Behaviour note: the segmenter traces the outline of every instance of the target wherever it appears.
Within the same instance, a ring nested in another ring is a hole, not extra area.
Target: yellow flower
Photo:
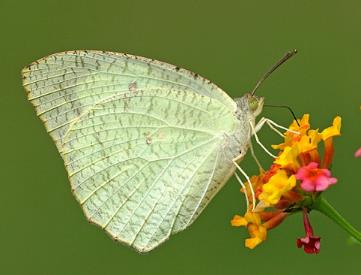
[[[300,134],[304,134],[308,131],[310,127],[309,118],[309,114],[304,114],[300,121],[298,118],[298,125],[297,123],[294,119],[293,123],[289,126],[290,131],[291,130],[296,131],[300,133]],[[291,132],[286,132],[289,133]]]
[[[292,130],[284,133],[285,137],[285,142],[278,145],[272,145],[272,148],[275,149],[283,150],[287,147],[289,146],[290,147],[294,145],[294,143],[298,142],[303,135],[306,135],[310,127],[309,120],[309,114],[304,114],[301,120],[298,120],[299,126],[295,120],[293,122],[289,127],[289,130]],[[298,134],[294,133],[294,132],[298,132],[296,133]],[[293,132],[290,131],[295,131]]]
[[[298,164],[297,158],[300,152],[299,153],[299,148],[296,143],[295,145],[291,146],[293,147],[289,146],[285,147],[285,148],[274,162],[276,164],[280,165],[282,169],[283,168],[287,168],[291,169],[296,170],[299,165]]]
[[[254,248],[266,239],[267,235],[267,229],[263,226],[261,225],[251,224],[248,226],[248,230],[251,237],[245,240],[245,246],[250,249],[252,249]]]
[[[299,152],[303,152],[302,153],[311,151],[312,150],[317,149],[318,144],[321,140],[321,136],[318,132],[318,130],[309,130],[307,134],[307,135],[302,136],[299,142],[298,141],[298,146]]]
[[[300,127],[294,121],[289,129],[298,131],[298,134],[292,133],[285,133],[285,143],[278,145],[272,147],[280,149],[280,153],[274,163],[280,165],[280,167],[288,170],[297,171],[300,166],[304,160],[302,157],[303,153],[307,153],[309,155],[314,155],[318,145],[322,138],[321,134],[318,131],[318,129],[314,130],[309,129],[310,127],[309,122],[309,115],[305,114],[300,122]],[[292,137],[292,140],[289,138]]]
[[[247,228],[251,238],[247,238],[245,241],[245,246],[251,249],[252,249],[265,240],[267,235],[267,231],[266,227],[262,225],[262,223],[261,218],[259,214],[254,212],[248,212],[243,216],[245,217],[238,216],[240,215],[235,215],[231,222],[232,226],[247,226]]]
[[[277,204],[280,199],[282,195],[291,190],[296,184],[296,179],[294,175],[290,177],[288,177],[286,171],[282,169],[279,169],[275,175],[273,175],[267,183],[263,185],[262,192],[259,196],[259,199],[264,202],[268,206]]]
[[[334,136],[338,136],[340,135],[341,123],[341,118],[340,116],[336,116],[333,121],[333,125],[325,129],[321,132],[321,136],[323,140],[325,140],[329,138]]]
[[[231,221],[231,225],[236,227],[245,226],[248,224],[248,221],[243,217],[239,215],[235,215]]]

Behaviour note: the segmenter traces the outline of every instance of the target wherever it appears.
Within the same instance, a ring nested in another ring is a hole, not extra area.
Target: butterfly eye
[[[251,112],[255,112],[257,110],[259,106],[259,102],[255,97],[251,97],[249,100],[249,109]]]

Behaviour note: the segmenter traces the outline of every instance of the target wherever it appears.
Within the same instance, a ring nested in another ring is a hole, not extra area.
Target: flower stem
[[[317,210],[325,215],[331,219],[347,232],[354,238],[361,243],[361,232],[359,231],[348,222],[327,200],[320,195],[320,196],[317,197],[312,206],[312,210],[313,209]]]

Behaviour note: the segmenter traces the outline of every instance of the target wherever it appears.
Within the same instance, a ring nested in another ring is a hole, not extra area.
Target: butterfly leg
[[[277,158],[277,156],[273,155],[260,141],[257,134],[255,127],[251,121],[249,121],[250,126],[251,128],[252,134],[255,138],[257,143],[261,146],[263,150],[273,158]],[[261,126],[258,130],[263,126],[262,124]],[[265,123],[264,121],[263,125]],[[258,122],[257,126],[259,124]]]
[[[249,209],[249,199],[247,193],[247,189],[245,185],[242,181],[240,177],[237,173],[236,171],[235,174],[234,174],[237,180],[240,184],[244,192],[246,200],[247,209]]]
[[[257,165],[259,169],[259,170],[264,171],[264,170],[260,162],[256,156],[254,150],[251,140],[249,143],[251,154]]]
[[[255,202],[256,202],[255,198],[255,194],[249,177],[244,171],[238,164],[236,160],[238,158],[234,158],[236,159],[233,159],[233,162],[236,167],[246,179],[249,185],[249,188],[251,192],[252,200],[252,212],[255,208]],[[247,211],[249,208],[249,203],[247,191],[246,187],[236,172],[235,175],[237,179],[241,185],[244,191],[246,199],[247,205]]]
[[[295,134],[300,134],[296,131],[294,131],[280,125],[270,119],[263,117],[259,120],[259,121],[255,127],[255,131],[258,132],[263,126],[266,123],[270,128],[271,129],[281,136],[284,137],[284,136],[281,132],[276,129],[276,127],[283,130],[294,133]]]

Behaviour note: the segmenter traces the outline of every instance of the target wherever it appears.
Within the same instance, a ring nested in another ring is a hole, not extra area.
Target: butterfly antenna
[[[277,68],[288,60],[292,57],[297,53],[297,50],[295,49],[291,51],[289,51],[277,62],[265,73],[257,83],[251,92],[252,97],[254,95],[256,91],[263,82],[263,81],[267,79],[271,73],[277,69]]]

